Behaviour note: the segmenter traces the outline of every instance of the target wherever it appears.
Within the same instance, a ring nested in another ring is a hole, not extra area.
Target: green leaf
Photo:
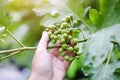
[[[119,72],[120,62],[114,62],[116,63],[109,64],[106,69],[105,71],[105,67],[107,66],[103,65],[102,65],[98,68],[96,68],[94,72],[95,72],[95,75],[90,79],[93,80],[119,80],[120,79]]]
[[[10,20],[11,18],[7,16],[6,7],[7,0],[0,0],[0,25],[3,26],[7,27],[10,23]]]
[[[109,49],[110,49],[112,45],[111,40],[111,36],[115,36],[115,37],[119,44],[120,40],[119,42],[120,38],[120,34],[119,36],[120,32],[120,24],[117,24],[99,31],[91,35],[86,43],[84,44],[82,52],[83,53],[85,54],[86,58],[84,65],[84,66],[88,68],[85,70],[84,71],[87,76],[88,74],[92,73],[92,69],[100,67],[104,62],[106,59],[108,55]],[[118,58],[114,59],[117,60],[117,59]]]
[[[120,0],[100,0],[100,11],[99,12],[96,10],[92,9],[88,12],[90,12],[89,16],[91,21],[94,25],[96,27],[96,31],[102,29],[106,27],[109,27],[115,24],[116,24],[120,23],[120,6],[119,8],[120,4]]]
[[[119,67],[114,70],[114,74],[119,76],[120,74],[120,67]]]
[[[98,26],[100,23],[99,24],[100,20],[100,16],[97,10],[93,9],[90,9],[89,12],[90,12],[89,17],[90,15],[90,20],[92,21],[94,25]],[[97,19],[97,20],[96,21],[96,19]]]

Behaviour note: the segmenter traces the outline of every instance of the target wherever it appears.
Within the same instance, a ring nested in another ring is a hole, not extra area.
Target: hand
[[[48,34],[47,32],[43,32],[42,37],[38,45],[38,47],[34,56],[32,63],[32,72],[29,80],[63,80],[64,76],[65,76],[66,70],[68,67],[70,63],[69,61],[64,60],[64,58],[59,56],[59,53],[58,48],[54,48],[50,53],[47,52],[47,48],[49,39]]]

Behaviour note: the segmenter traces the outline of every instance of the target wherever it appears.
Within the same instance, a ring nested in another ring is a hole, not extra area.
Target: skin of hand
[[[39,43],[33,59],[32,64],[32,72],[30,77],[29,80],[63,80],[64,77],[67,69],[69,67],[70,63],[69,61],[64,60],[64,58],[59,56],[59,53],[58,48],[56,48],[52,49],[50,53],[48,53],[47,48],[49,40],[49,37],[47,32],[43,32],[42,37]]]

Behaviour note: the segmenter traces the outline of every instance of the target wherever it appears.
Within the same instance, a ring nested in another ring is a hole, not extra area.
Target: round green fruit
[[[70,36],[69,34],[68,39],[71,40],[72,38],[71,34]]]
[[[77,26],[78,22],[77,21],[73,21],[73,25],[74,27]]]
[[[65,56],[64,57],[65,60],[69,60],[69,56],[67,55]]]
[[[75,54],[79,55],[82,53],[78,52]]]
[[[68,50],[70,52],[74,51],[73,50],[73,47],[69,47]]]
[[[78,46],[74,46],[74,50],[77,51],[79,51],[79,47]]]
[[[66,44],[62,44],[62,48],[65,49],[69,46]]]
[[[64,39],[65,38],[68,36],[65,32],[63,35]]]
[[[62,25],[65,29],[66,28],[69,26],[67,22],[63,22]]]
[[[50,38],[53,39],[54,37],[53,33],[51,36],[50,34]]]
[[[74,44],[77,44],[79,40],[76,38],[74,40]]]
[[[70,22],[71,19],[70,16],[67,16],[66,18],[66,22]]]
[[[66,41],[65,37],[64,39],[63,37],[61,40],[62,43],[65,43]]]
[[[63,48],[61,48],[58,50],[62,53],[64,51]]]

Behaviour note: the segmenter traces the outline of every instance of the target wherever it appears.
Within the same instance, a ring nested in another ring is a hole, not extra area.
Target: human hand
[[[63,80],[64,76],[65,76],[66,70],[68,67],[70,63],[69,61],[63,60],[65,59],[60,56],[59,57],[59,53],[58,48],[54,48],[53,51],[52,49],[50,53],[48,53],[47,48],[49,39],[48,34],[47,32],[43,32],[42,37],[38,45],[38,47],[34,56],[32,63],[32,72],[29,80]]]

